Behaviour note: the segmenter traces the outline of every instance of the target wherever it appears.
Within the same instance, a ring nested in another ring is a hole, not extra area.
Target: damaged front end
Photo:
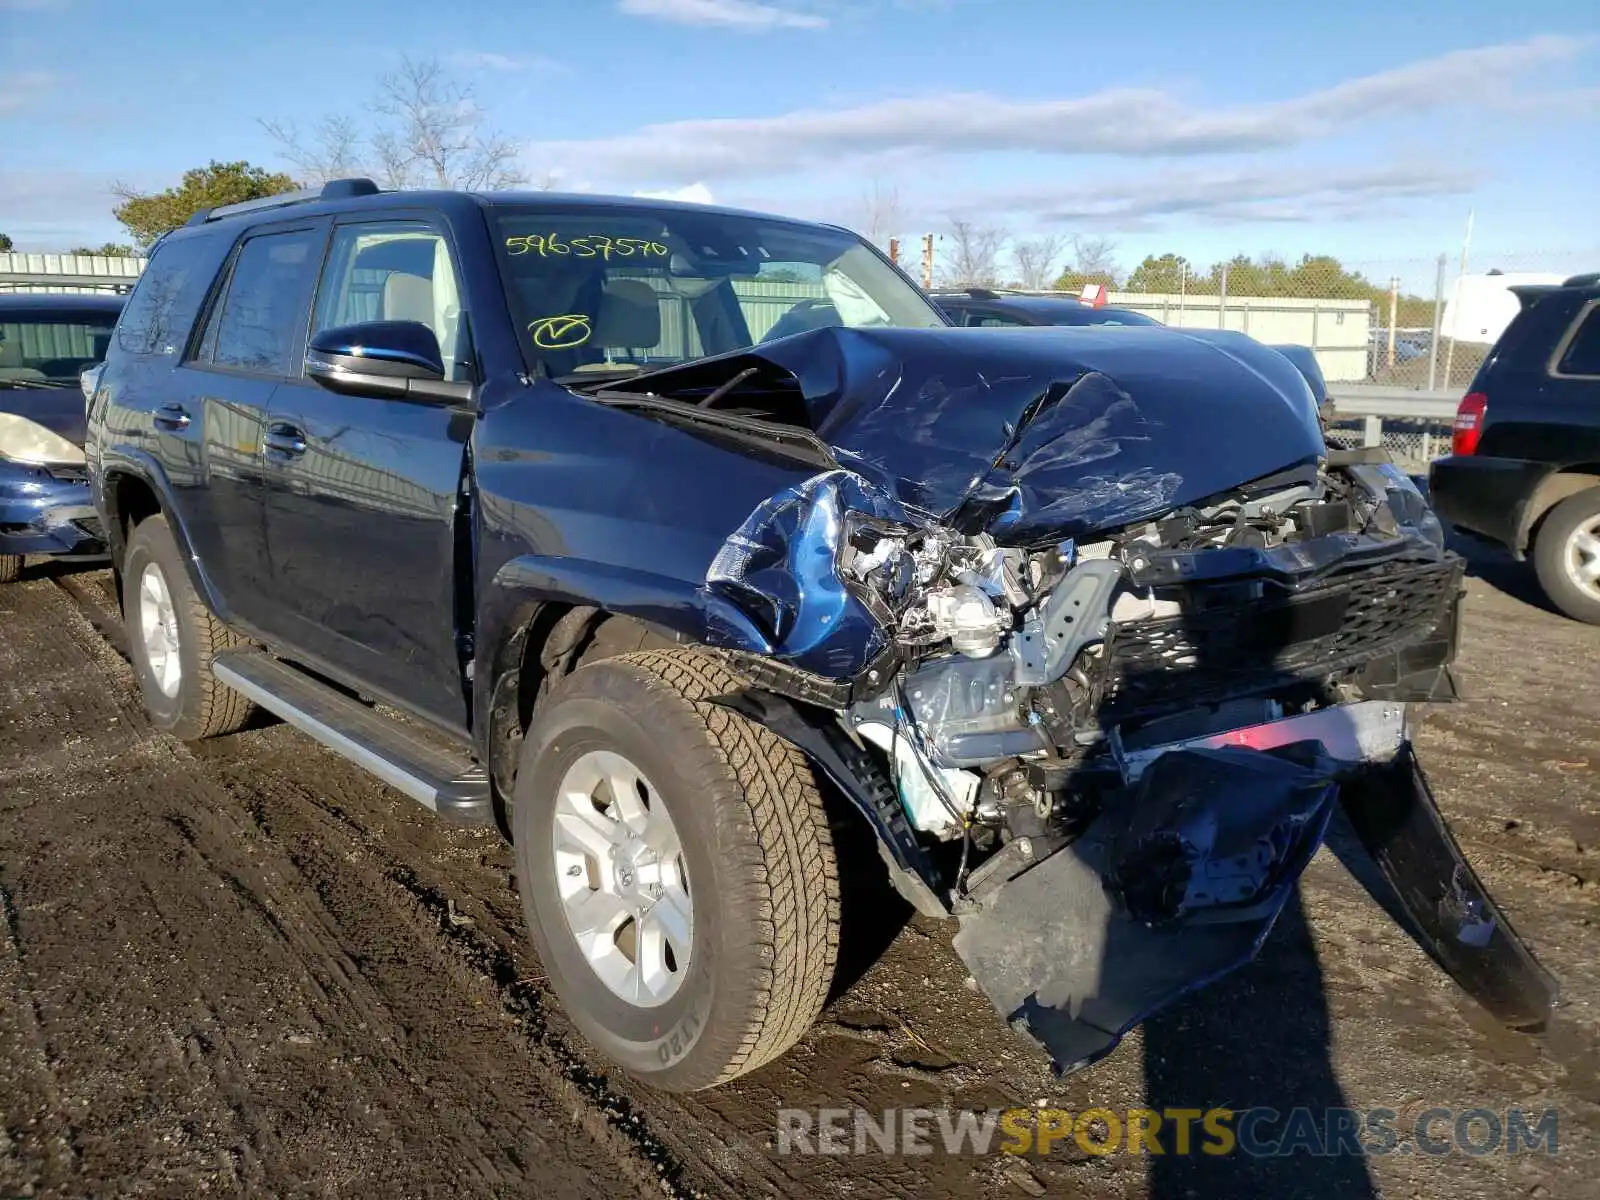
[[[663,418],[687,425],[729,408],[729,430],[779,426],[816,452],[816,471],[751,512],[707,572],[705,640],[732,656],[752,688],[726,700],[804,748],[875,824],[897,883],[920,908],[960,919],[956,948],[1000,1012],[1069,1071],[1098,1059],[1145,1016],[1251,959],[1268,934],[1341,803],[1432,956],[1497,1017],[1518,1028],[1542,1028],[1556,989],[1492,904],[1446,831],[1410,745],[1407,704],[1452,699],[1462,566],[1416,487],[1379,455],[1328,450],[1299,374],[1254,342],[1145,330],[1070,339],[826,330],[637,381]]]

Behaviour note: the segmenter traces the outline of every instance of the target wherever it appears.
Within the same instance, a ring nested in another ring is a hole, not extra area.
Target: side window
[[[180,354],[195,317],[199,303],[216,270],[222,250],[215,237],[191,236],[165,242],[157,249],[138,282],[118,322],[116,340],[119,349],[132,354]]]
[[[1572,336],[1558,364],[1556,374],[1566,376],[1600,377],[1600,304],[1590,304],[1580,326]]]
[[[215,365],[279,376],[289,372],[289,355],[304,324],[307,297],[317,264],[316,255],[323,234],[311,229],[257,235],[245,241],[235,259],[225,294],[213,310],[200,356]]]
[[[378,320],[418,321],[430,328],[438,339],[447,379],[464,378],[472,356],[464,341],[461,301],[456,273],[445,238],[431,226],[415,222],[376,222],[341,226],[336,229],[314,311],[312,331]]]

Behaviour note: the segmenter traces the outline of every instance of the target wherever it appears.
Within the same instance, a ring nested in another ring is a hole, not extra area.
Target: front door
[[[328,390],[301,374],[282,384],[272,396],[265,429],[269,475],[266,499],[267,541],[283,638],[350,682],[455,729],[467,724],[457,608],[457,521],[471,413],[441,404],[343,395]],[[311,331],[375,320],[415,320],[435,331],[451,378],[468,378],[473,371],[451,242],[444,227],[427,220],[367,220],[336,224],[312,312]]]

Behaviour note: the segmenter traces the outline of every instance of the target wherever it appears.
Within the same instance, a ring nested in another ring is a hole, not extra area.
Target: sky
[[[519,0],[271,0],[0,0],[0,227],[24,250],[54,250],[127,238],[110,214],[113,183],[158,190],[210,158],[287,166],[263,120],[312,125],[324,116],[367,114],[378,78],[408,57],[435,56],[474,91],[485,127],[516,141],[528,177],[581,191],[670,193],[865,228],[875,193],[907,240],[963,218],[1019,236],[1110,237],[1124,271],[1148,253],[1175,251],[1202,265],[1238,254],[1328,253],[1417,281],[1440,252],[1458,256],[1470,209],[1476,266],[1560,270],[1600,268],[1600,7],[1591,0],[1491,0],[1085,4],[1056,0]]]

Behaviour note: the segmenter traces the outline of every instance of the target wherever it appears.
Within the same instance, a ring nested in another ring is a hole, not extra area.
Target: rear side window
[[[286,374],[290,352],[306,325],[311,285],[320,261],[322,231],[309,229],[258,235],[246,240],[235,259],[225,293],[213,309],[202,356],[215,365],[251,372],[278,375]]]
[[[1600,377],[1600,305],[1591,304],[1585,311],[1576,330],[1570,337],[1557,365],[1556,374],[1566,376]]]
[[[158,248],[142,274],[117,325],[116,340],[118,348],[131,354],[177,355],[183,348],[206,290],[218,266],[225,248],[216,237],[188,237],[165,242]]]

